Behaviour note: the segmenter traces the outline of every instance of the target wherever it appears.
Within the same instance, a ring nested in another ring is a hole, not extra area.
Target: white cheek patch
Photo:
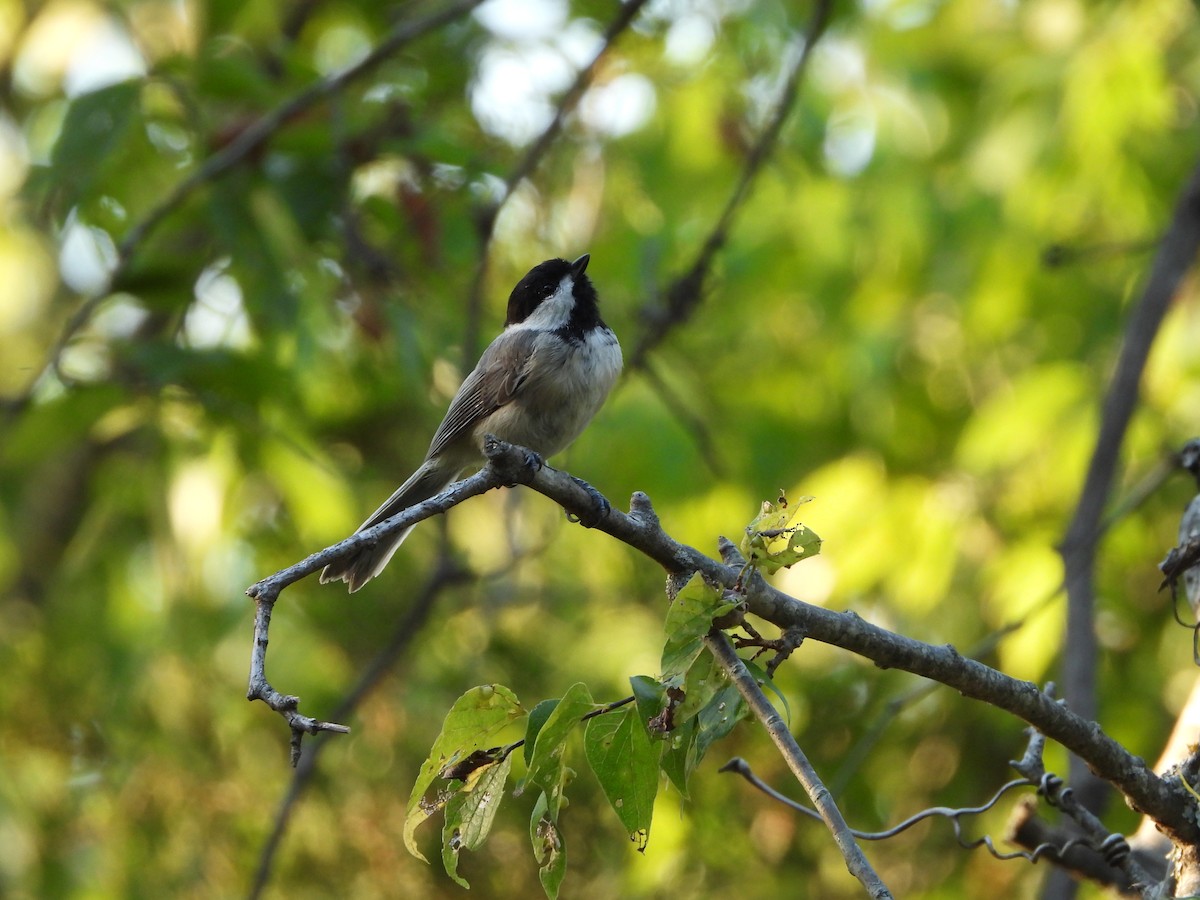
[[[508,326],[507,331],[531,329],[553,331],[566,326],[569,322],[575,303],[573,292],[574,278],[565,277],[554,293],[546,299],[522,322]]]

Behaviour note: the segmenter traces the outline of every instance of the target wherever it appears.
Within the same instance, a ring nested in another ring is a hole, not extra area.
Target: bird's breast
[[[525,446],[545,456],[550,456],[564,449],[579,435],[601,406],[614,384],[622,368],[622,356],[619,344],[611,329],[589,333],[577,341],[565,341],[550,333],[540,339],[531,356],[525,379],[513,401],[484,419],[476,429],[477,437],[489,432],[510,442]]]

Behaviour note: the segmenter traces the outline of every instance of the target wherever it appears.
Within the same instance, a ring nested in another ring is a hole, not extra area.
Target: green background
[[[261,115],[356,60],[397,22],[439,7],[345,2],[0,2],[0,894],[13,897],[205,897],[246,895],[290,778],[284,722],[243,698],[251,641],[250,583],[347,535],[418,463],[460,376],[500,326],[508,290],[536,261],[588,252],[604,315],[630,356],[718,219],[776,98],[810,7],[774,2],[657,3],[642,11],[597,68],[590,94],[497,220],[478,309],[468,301],[483,248],[481,215],[616,12],[612,2],[540,3],[550,25],[465,16],[391,55],[369,75],[286,119],[263,146],[177,203],[135,247],[112,288],[68,263],[105,258],[172,189]],[[1058,542],[1076,503],[1122,328],[1199,146],[1200,50],[1195,9],[1184,1],[880,2],[836,5],[775,149],[740,208],[698,307],[624,377],[584,437],[555,461],[624,507],[633,490],[648,492],[671,536],[714,554],[717,534],[735,536],[776,491],[815,496],[803,518],[825,540],[821,556],[774,577],[786,592],[964,652],[1014,620],[1024,623],[982,659],[1034,682],[1054,678],[1065,630]],[[447,708],[473,684],[508,684],[528,708],[582,680],[599,702],[628,695],[630,675],[657,675],[665,602],[661,569],[603,535],[568,524],[550,501],[520,489],[487,495],[419,527],[383,575],[354,597],[310,579],[286,591],[275,612],[267,674],[310,715],[327,717],[392,634],[445,547],[474,577],[440,591],[428,622],[327,748],[283,835],[266,896],[464,896],[439,869],[410,858],[401,845],[405,800]],[[712,749],[685,802],[664,786],[645,855],[635,851],[586,768],[578,741],[562,827],[570,856],[563,897],[859,896],[828,834],[716,769],[736,753],[785,793],[800,793],[760,728],[748,722]],[[778,672],[796,735],[855,827],[879,829],[928,805],[976,805],[1007,779],[1025,741],[1020,722],[942,689],[902,709],[872,745],[862,739],[916,679],[809,642]],[[1101,722],[1133,752],[1154,760],[1195,677],[1189,632],[1173,624],[1157,570],[1194,488],[1176,475],[1107,533],[1098,560]],[[1122,496],[1200,429],[1200,310],[1189,282],[1159,334],[1123,455]],[[945,821],[865,850],[898,897],[1027,896],[1047,869],[959,850]],[[477,896],[532,897],[541,893],[527,833],[533,797],[506,798],[490,842],[459,865]],[[144,74],[90,91],[72,86],[97,34],[132,45]],[[480,87],[498,59],[533,72],[526,106],[479,108]],[[86,302],[91,313],[49,371],[45,364],[72,315]],[[966,828],[1001,835],[1009,803]],[[1137,827],[1119,802],[1105,819],[1115,831]],[[439,856],[433,825],[419,833],[427,857]]]

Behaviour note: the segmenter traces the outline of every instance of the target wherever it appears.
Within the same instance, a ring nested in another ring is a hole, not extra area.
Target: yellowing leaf
[[[819,553],[821,540],[812,530],[798,521],[795,513],[789,507],[787,499],[781,494],[778,503],[764,501],[761,512],[746,528],[740,548],[749,566],[762,570],[770,574],[781,568],[787,568],[804,559]],[[810,501],[812,497],[803,497],[796,506]]]

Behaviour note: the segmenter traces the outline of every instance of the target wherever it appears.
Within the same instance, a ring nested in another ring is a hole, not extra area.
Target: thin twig
[[[348,733],[347,727],[301,715],[298,711],[299,698],[279,693],[268,682],[265,672],[269,625],[273,607],[280,593],[289,586],[361,546],[374,543],[413,524],[445,511],[464,500],[509,483],[498,467],[488,466],[469,478],[456,482],[429,500],[422,502],[383,522],[351,536],[257,582],[246,590],[246,594],[255,600],[256,610],[254,636],[247,699],[264,701],[272,709],[284,716],[292,732],[292,765],[296,767],[300,758],[301,740],[305,733],[314,734],[324,731]]]
[[[867,860],[831,796],[780,715],[774,708],[723,632],[713,629],[704,639],[705,645],[733,682],[784,758],[789,768],[802,785],[834,839],[850,871],[874,898],[891,898],[892,894]]]
[[[382,681],[384,675],[393,669],[427,620],[436,600],[443,590],[466,579],[469,573],[456,564],[447,552],[443,552],[435,568],[394,630],[388,642],[361,674],[357,682],[330,713],[333,719],[348,718]],[[271,833],[262,848],[248,897],[253,900],[260,896],[269,882],[275,858],[297,804],[316,772],[319,756],[328,743],[328,739],[318,739],[308,745],[295,770],[287,791],[276,813]]]
[[[247,693],[247,700],[260,700],[284,717],[291,730],[291,763],[294,768],[300,760],[302,738],[304,734],[317,734],[321,732],[349,733],[350,729],[346,726],[301,715],[298,710],[299,697],[283,694],[272,688],[265,675],[265,665],[269,626],[276,595],[265,593],[255,597],[256,608],[254,624],[254,638],[251,662],[251,671]]]
[[[1023,778],[1010,781],[1000,787],[988,801],[980,806],[957,808],[939,806],[926,808],[888,829],[878,832],[869,832],[851,828],[850,832],[855,839],[867,841],[882,841],[896,836],[929,817],[943,817],[951,820],[958,843],[966,849],[974,849],[982,845],[995,857],[1002,860],[1021,858],[1034,862],[1037,857],[1034,853],[1023,851],[1003,853],[997,849],[989,836],[970,841],[963,838],[960,819],[965,816],[979,815],[992,809],[1009,792],[1019,787],[1031,786],[1036,783]],[[758,790],[775,800],[810,818],[820,820],[820,814],[816,811],[774,789],[755,774],[747,761],[739,757],[734,757],[719,770],[723,772],[733,772],[741,776]]]

